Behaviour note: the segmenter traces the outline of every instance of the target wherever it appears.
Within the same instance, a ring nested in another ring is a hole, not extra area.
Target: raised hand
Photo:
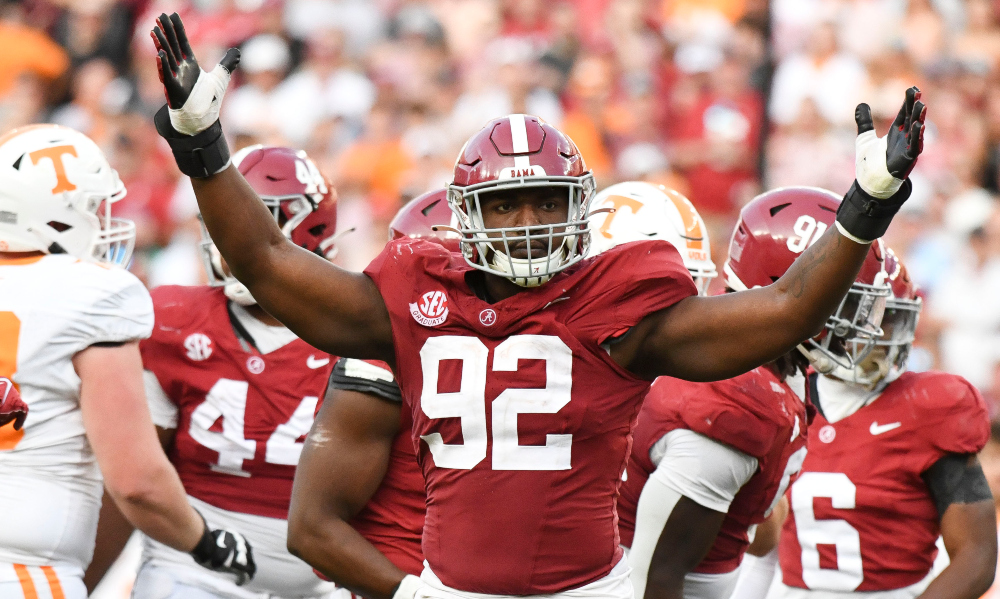
[[[885,199],[896,193],[913,168],[923,148],[924,123],[926,116],[926,107],[920,100],[921,91],[916,87],[907,88],[904,102],[887,135],[879,139],[875,131],[870,107],[863,103],[857,106],[855,115],[858,132],[856,144],[856,176],[859,184],[864,191],[876,198]]]
[[[169,16],[161,14],[151,33],[157,52],[157,67],[170,111],[170,121],[175,130],[185,135],[194,135],[209,128],[218,118],[222,101],[232,74],[239,64],[240,52],[235,48],[230,48],[218,65],[209,73],[201,69],[193,53],[180,17],[175,13]]]
[[[28,414],[28,407],[21,398],[18,391],[14,386],[10,379],[4,377],[0,377],[0,426],[4,426],[13,421],[13,426],[15,430],[20,430]]]

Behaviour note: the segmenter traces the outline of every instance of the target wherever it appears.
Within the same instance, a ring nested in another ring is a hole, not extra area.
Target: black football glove
[[[912,188],[908,178],[922,150],[926,107],[920,100],[920,89],[911,86],[906,92],[905,100],[887,135],[879,139],[875,131],[870,107],[863,103],[857,106],[855,116],[858,133],[856,141],[856,181],[842,203],[837,216],[838,229],[849,238],[861,243],[868,243],[884,234],[892,218],[909,196]]]
[[[216,67],[209,73],[201,69],[190,46],[180,17],[175,13],[169,16],[162,13],[151,33],[157,52],[157,66],[160,79],[163,84],[167,103],[154,117],[157,130],[169,143],[182,172],[193,177],[205,177],[223,170],[229,163],[229,152],[218,120],[222,101],[234,70],[238,67],[240,56],[239,49],[231,48]]]
[[[256,569],[251,546],[240,533],[224,529],[210,530],[206,522],[204,534],[197,546],[189,553],[199,565],[214,571],[227,573],[236,575],[236,585],[243,585],[253,579]]]

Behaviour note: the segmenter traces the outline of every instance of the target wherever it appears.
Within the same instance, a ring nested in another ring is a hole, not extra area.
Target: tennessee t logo
[[[611,195],[604,202],[604,207],[607,207],[607,204],[611,204],[615,211],[608,214],[604,222],[598,231],[607,239],[611,239],[612,235],[608,231],[613,221],[619,210],[623,207],[629,207],[634,214],[643,207],[642,202],[627,197],[616,195]]]
[[[673,203],[681,216],[685,230],[684,236],[688,250],[700,250],[704,249],[703,241],[704,235],[694,207],[688,199],[672,190],[668,190],[666,194]]]
[[[72,184],[67,178],[63,161],[62,156],[66,154],[76,157],[77,153],[75,147],[71,145],[64,145],[46,148],[32,152],[29,155],[33,164],[38,164],[41,159],[48,158],[52,161],[57,180],[56,186],[52,190],[53,194],[77,189],[76,185]]]

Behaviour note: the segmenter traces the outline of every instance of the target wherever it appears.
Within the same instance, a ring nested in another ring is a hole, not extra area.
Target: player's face
[[[531,234],[540,236],[548,233],[550,225],[566,222],[568,217],[569,199],[565,189],[540,187],[497,191],[480,196],[483,223],[487,229],[528,227]],[[549,254],[549,243],[543,236],[530,242],[531,258],[541,258]],[[529,257],[528,241],[521,240],[509,242],[511,258],[525,259]],[[502,241],[491,244],[499,252],[506,252]],[[565,227],[555,227],[552,232],[557,234],[565,231]],[[553,240],[553,246],[560,243],[562,238],[556,236]],[[500,238],[500,233],[489,233],[490,237]]]

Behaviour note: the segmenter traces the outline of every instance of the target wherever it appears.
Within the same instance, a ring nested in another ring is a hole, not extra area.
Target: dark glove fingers
[[[234,72],[239,65],[241,57],[240,49],[236,48],[230,48],[222,59],[219,64],[231,74]]]
[[[923,144],[924,124],[921,122],[914,122],[910,132],[910,141],[908,151],[914,162],[923,150]]]
[[[874,130],[874,127],[871,110],[868,104],[862,103],[856,106],[855,118],[859,135],[868,131]]]
[[[14,430],[19,430],[22,428],[27,416],[26,412],[20,411],[17,415],[14,421],[14,425],[13,426]]]
[[[179,15],[175,11],[169,18],[176,33],[177,39],[181,53],[182,58],[187,59],[196,60],[188,39],[182,22]]]
[[[168,43],[171,52],[175,60],[179,63],[183,60],[181,51],[176,32],[173,23],[165,13],[161,15],[159,22]]]
[[[178,64],[172,52],[170,51],[168,43],[161,28],[158,26],[153,29],[153,33],[156,43],[158,52],[166,58],[172,77],[177,74],[179,69]]]
[[[158,51],[156,59],[158,76],[161,83],[165,83],[164,72],[165,65],[166,61],[165,53],[161,51]]]

